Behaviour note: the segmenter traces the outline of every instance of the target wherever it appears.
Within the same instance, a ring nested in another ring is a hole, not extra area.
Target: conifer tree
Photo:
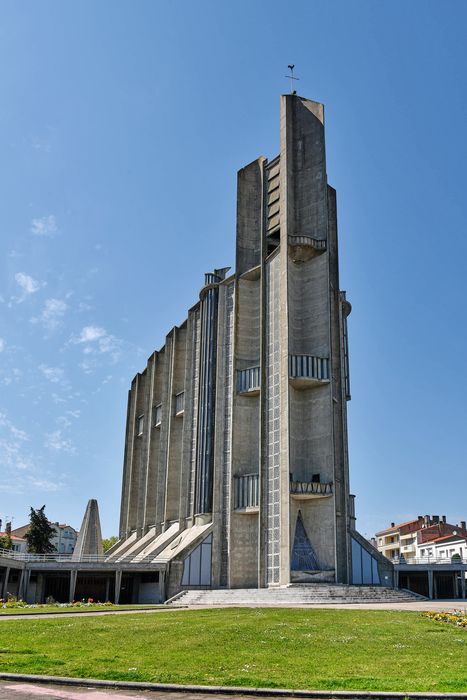
[[[51,553],[57,551],[51,542],[51,538],[54,536],[55,532],[53,528],[50,524],[45,514],[45,504],[39,509],[30,508],[30,524],[28,532],[24,535],[27,542],[27,548],[29,553],[44,554]]]

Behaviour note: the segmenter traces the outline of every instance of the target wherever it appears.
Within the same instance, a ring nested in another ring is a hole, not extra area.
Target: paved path
[[[235,700],[235,698],[242,698],[246,700],[246,696],[242,695],[181,692],[168,692],[126,691],[89,688],[81,688],[69,686],[57,686],[17,682],[10,682],[0,681],[0,700],[159,700],[163,699],[170,700]],[[284,697],[262,695],[262,700],[284,700]],[[324,700],[321,696],[319,700]]]
[[[245,604],[225,606],[230,608],[237,607],[245,608],[250,607],[255,608],[262,607],[315,609],[320,608],[366,610],[390,610],[401,611],[405,610],[420,611],[445,611],[460,610],[467,611],[467,599],[453,599],[451,600],[415,600],[410,602],[396,603],[372,603],[346,604],[312,603],[305,605],[289,604],[266,606],[253,605],[249,606]],[[0,621],[5,620],[52,618],[109,615],[148,614],[156,614],[162,612],[173,612],[184,610],[212,609],[224,606],[200,606],[172,607],[137,610],[120,610],[101,612],[102,611],[60,613],[4,615],[0,614]]]

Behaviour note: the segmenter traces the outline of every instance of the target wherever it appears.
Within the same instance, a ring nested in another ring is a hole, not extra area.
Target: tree
[[[104,552],[108,551],[118,540],[119,539],[115,536],[111,536],[110,538],[104,538],[102,541],[103,548]]]
[[[8,550],[12,548],[12,541],[11,536],[8,531],[6,534],[0,536],[0,549],[8,549]]]
[[[27,541],[27,548],[29,553],[44,554],[51,553],[57,551],[51,542],[51,538],[55,535],[55,531],[50,524],[45,514],[45,504],[39,509],[30,508],[30,525],[25,537]]]

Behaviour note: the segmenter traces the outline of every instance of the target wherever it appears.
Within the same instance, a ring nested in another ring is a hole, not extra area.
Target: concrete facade
[[[348,360],[347,319],[351,307],[339,285],[336,194],[326,179],[324,105],[295,95],[281,96],[279,155],[270,161],[262,156],[238,172],[236,266],[233,274],[225,267],[206,274],[199,301],[189,310],[186,322],[170,331],[162,348],[151,355],[145,369],[134,378],[129,391],[120,520],[120,540],[110,552],[117,559],[126,552],[139,559],[165,564],[168,596],[188,587],[238,588],[276,586],[315,581],[352,582],[352,551],[358,552],[359,583],[381,584],[382,559],[363,538],[351,538],[355,523],[353,497],[349,493],[346,404],[350,396]]]

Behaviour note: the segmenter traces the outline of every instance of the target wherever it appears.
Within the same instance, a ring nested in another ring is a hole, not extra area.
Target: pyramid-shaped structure
[[[96,499],[90,499],[88,502],[82,524],[79,533],[75,549],[73,555],[73,559],[80,559],[84,557],[91,556],[103,555],[103,549],[98,504]]]

